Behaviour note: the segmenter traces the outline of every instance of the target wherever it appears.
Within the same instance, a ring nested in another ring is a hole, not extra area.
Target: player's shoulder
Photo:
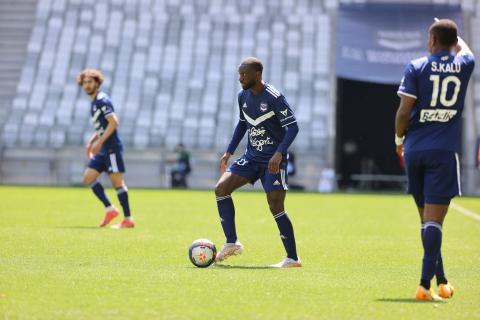
[[[474,53],[467,51],[469,52],[465,52],[457,54],[454,59],[454,62],[462,64],[475,64],[475,56],[472,54]]]
[[[111,105],[111,99],[109,95],[102,91],[98,93],[96,98],[96,102],[103,105]]]
[[[407,68],[409,67],[414,71],[422,70],[430,61],[430,58],[426,56],[424,56],[419,58],[411,60],[409,64],[408,63]]]
[[[247,90],[241,89],[240,89],[237,95],[239,100],[243,98],[245,95]]]
[[[265,91],[266,91],[268,96],[272,99],[277,99],[282,96],[282,93],[272,85],[268,83],[265,83]]]

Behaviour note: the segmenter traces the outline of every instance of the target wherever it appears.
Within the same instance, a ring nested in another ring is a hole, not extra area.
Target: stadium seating
[[[82,146],[91,132],[88,99],[78,86],[75,79],[80,70],[87,67],[100,68],[106,75],[104,90],[111,95],[121,122],[121,134],[129,150],[150,149],[172,150],[177,143],[182,142],[197,154],[212,153],[215,159],[199,157],[198,163],[204,172],[216,167],[217,156],[227,145],[238,117],[236,94],[238,90],[237,67],[242,58],[252,54],[260,57],[265,65],[264,77],[284,93],[295,110],[301,130],[293,148],[303,156],[313,151],[316,157],[313,163],[319,168],[332,168],[335,117],[333,64],[335,58],[332,38],[335,13],[339,3],[364,3],[377,0],[241,0],[38,0],[34,21],[20,77],[12,102],[4,106],[0,103],[0,147],[18,147],[61,151],[65,148]],[[470,40],[476,52],[480,52],[480,0],[415,0],[411,3],[461,4],[468,17],[466,24]],[[477,128],[480,126],[480,70],[477,66],[473,83]],[[71,172],[77,179],[85,160],[78,158]],[[213,182],[216,171],[205,176],[197,170],[198,180]],[[3,153],[3,160],[17,161],[23,154]],[[300,179],[310,179],[309,186],[316,188],[317,174]],[[69,178],[55,178],[62,183],[79,183]],[[57,167],[53,165],[37,166],[40,173],[44,167]],[[35,0],[5,0],[31,3]],[[41,155],[42,161],[54,161]],[[66,158],[76,152],[65,152]]]
[[[95,2],[91,0],[39,0],[34,24],[25,61],[8,123],[3,129],[3,143],[8,146],[48,146],[58,148],[67,145],[81,145],[91,130],[89,122],[88,101],[76,84],[75,77],[82,68],[89,67],[101,68],[107,77],[104,89],[110,93],[122,123],[122,135],[126,143],[138,148],[163,146],[172,147],[182,140],[189,148],[212,149],[224,149],[237,119],[236,98],[238,87],[236,69],[241,58],[252,54],[260,57],[266,65],[265,77],[285,93],[297,113],[302,130],[295,146],[300,150],[324,148],[332,134],[330,128],[332,109],[330,88],[330,19],[325,10],[333,4],[304,0],[273,0],[257,2],[249,1],[127,0],[112,0]]]

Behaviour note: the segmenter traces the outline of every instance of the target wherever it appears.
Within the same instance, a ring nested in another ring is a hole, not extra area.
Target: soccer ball
[[[211,265],[214,261],[217,253],[216,248],[213,242],[207,239],[197,239],[190,245],[189,250],[189,257],[191,262],[196,266],[201,268],[205,268]]]

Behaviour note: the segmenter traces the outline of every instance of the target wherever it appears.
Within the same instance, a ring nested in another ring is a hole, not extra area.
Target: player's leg
[[[110,207],[111,203],[101,183],[97,180],[101,173],[96,170],[91,168],[87,168],[84,173],[83,177],[83,181],[85,185],[89,185],[91,188],[96,197],[102,202],[105,207],[106,208]]]
[[[301,263],[296,251],[296,245],[293,227],[284,206],[286,196],[286,192],[288,189],[288,177],[286,169],[287,162],[281,162],[280,169],[277,174],[270,174],[267,168],[264,168],[261,174],[261,179],[262,185],[266,193],[267,201],[271,212],[277,224],[280,234],[281,239],[287,254],[286,258],[272,267],[300,267]]]
[[[293,226],[284,207],[284,203],[286,195],[286,190],[274,190],[267,193],[267,199],[270,210],[277,224],[280,234],[281,239],[287,254],[286,259],[279,263],[272,266],[279,267],[300,267],[301,263],[299,258],[297,255],[295,238]]]
[[[83,178],[84,184],[89,185],[97,198],[102,202],[105,207],[105,215],[103,220],[99,226],[102,227],[106,225],[118,215],[118,211],[116,209],[111,203],[108,197],[105,192],[104,188],[98,180],[98,178],[102,172],[106,170],[103,154],[98,154],[90,160],[87,168],[84,173]]]
[[[215,187],[215,192],[218,210],[221,222],[222,228],[226,237],[226,242],[216,257],[216,262],[220,262],[233,255],[239,254],[243,252],[243,246],[238,239],[237,236],[235,224],[235,209],[231,193],[235,190],[248,183],[252,183],[257,179],[258,175],[255,167],[249,161],[244,158],[240,158],[234,162],[220,178]]]
[[[431,280],[437,272],[442,273],[438,264],[441,250],[442,238],[442,227],[451,199],[460,193],[458,163],[454,154],[450,152],[433,151],[429,153],[432,159],[428,159],[429,166],[427,168],[425,174],[425,206],[423,214],[424,226],[423,238],[424,252],[422,267],[422,273],[420,283],[423,288],[429,290]],[[453,287],[447,283],[441,283],[441,295],[449,299],[453,294]],[[445,275],[439,274],[439,280],[445,281]],[[442,265],[443,270],[443,260]]]
[[[118,199],[121,205],[123,210],[124,218],[121,222],[111,227],[114,228],[133,228],[135,225],[131,214],[129,202],[128,191],[124,178],[125,167],[122,154],[119,150],[118,152],[112,152],[108,154],[108,165],[109,176],[112,186],[116,190]]]
[[[237,237],[235,225],[235,210],[233,201],[231,195],[233,191],[248,183],[248,179],[231,172],[225,172],[220,178],[215,187],[215,192],[218,210],[221,222],[226,238],[226,243],[234,243],[237,241]]]

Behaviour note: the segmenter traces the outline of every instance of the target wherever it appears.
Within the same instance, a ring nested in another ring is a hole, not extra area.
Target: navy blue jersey
[[[461,132],[461,119],[468,83],[474,67],[474,58],[472,54],[468,53],[453,55],[448,52],[440,52],[410,62],[406,67],[404,75],[397,94],[415,98],[416,102],[410,116],[409,125],[405,137],[404,147],[406,152],[428,150],[447,150],[459,153]]]
[[[285,127],[297,121],[289,105],[284,96],[271,85],[265,83],[263,89],[259,94],[255,95],[249,90],[241,90],[238,95],[238,101],[240,112],[240,121],[246,121],[247,125],[248,144],[245,155],[248,160],[261,164],[267,165],[272,156],[277,150],[278,145],[282,142],[285,134]]]
[[[113,113],[114,113],[114,109],[110,99],[108,95],[103,92],[99,92],[94,100],[91,104],[91,110],[92,122],[95,130],[98,136],[101,137],[105,131],[107,127],[108,123],[107,117]],[[121,150],[123,146],[122,142],[120,138],[117,130],[115,130],[110,136],[103,144],[103,150]]]

